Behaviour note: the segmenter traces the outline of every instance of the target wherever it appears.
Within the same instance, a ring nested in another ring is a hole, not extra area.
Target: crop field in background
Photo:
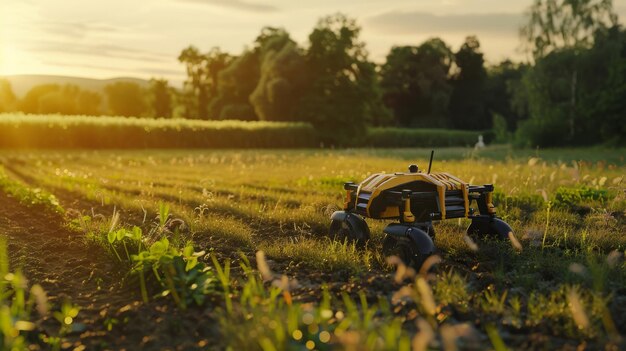
[[[125,117],[101,116],[38,115],[15,113],[0,113],[0,148],[30,148],[91,149],[184,148],[314,148],[324,144],[311,124],[298,122],[276,122],[225,120],[158,119]],[[371,127],[361,135],[351,136],[347,142],[351,146],[381,147],[470,146],[475,144],[479,135],[484,134],[486,143],[491,141],[493,132],[441,129],[417,129],[382,127]]]
[[[497,211],[513,227],[516,240],[507,242],[466,238],[467,220],[452,220],[435,223],[437,254],[418,274],[381,256],[384,221],[367,220],[373,237],[364,249],[327,238],[329,215],[343,205],[345,181],[359,182],[372,173],[404,171],[411,162],[426,168],[430,149],[262,150],[31,151],[0,151],[0,235],[7,236],[8,254],[0,252],[0,270],[3,275],[0,313],[14,322],[5,324],[3,343],[32,344],[34,349],[138,349],[324,350],[527,349],[618,349],[626,347],[626,192],[626,150],[592,149],[516,150],[500,145],[477,151],[465,148],[437,148],[432,171],[450,173],[473,184],[494,184]]]

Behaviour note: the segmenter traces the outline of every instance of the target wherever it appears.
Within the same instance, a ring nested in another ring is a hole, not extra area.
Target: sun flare
[[[29,58],[25,53],[9,43],[3,43],[0,47],[0,75],[10,75],[28,72],[30,71]]]

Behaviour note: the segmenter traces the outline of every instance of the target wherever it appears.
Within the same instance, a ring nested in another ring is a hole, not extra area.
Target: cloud
[[[138,67],[133,70],[136,72],[141,72],[150,74],[153,76],[176,76],[181,79],[185,77],[186,74],[183,68],[179,69],[158,68],[150,67],[152,68]]]
[[[428,33],[463,33],[467,34],[480,33],[484,33],[508,35],[512,33],[517,33],[519,27],[524,22],[524,18],[523,14],[509,13],[501,13],[437,15],[425,12],[416,11],[412,12],[390,11],[366,19],[366,26],[370,27],[386,34],[405,34]]]
[[[43,62],[49,65],[55,66],[76,68],[76,67],[93,69],[112,72],[123,72],[136,74],[137,72],[146,73],[152,76],[167,76],[171,77],[173,76],[181,80],[185,78],[185,73],[183,69],[178,70],[165,68],[151,67],[153,68],[139,67],[122,67],[116,66],[81,63],[74,63],[55,60],[44,60]]]
[[[85,37],[90,33],[110,33],[119,32],[118,28],[105,24],[82,22],[65,22],[45,21],[39,25],[47,33],[56,35],[72,39],[81,39]]]
[[[242,11],[251,12],[274,12],[279,11],[277,7],[271,5],[255,3],[247,1],[241,0],[174,0],[177,1],[191,3],[210,5],[233,9]]]
[[[120,68],[119,67],[99,65],[92,64],[76,63],[70,63],[62,61],[48,60],[44,60],[43,62],[48,65],[54,66],[67,67],[71,67],[75,68],[79,67],[82,68],[86,68],[100,70],[112,72],[119,72]],[[130,70],[127,71],[130,72]]]
[[[124,46],[107,44],[82,43],[78,44],[65,42],[40,41],[38,42],[32,42],[32,46],[28,47],[28,51],[33,52],[47,53],[52,52],[56,53],[82,55],[99,57],[116,58],[135,60],[146,62],[168,62],[174,60],[176,56],[165,54],[152,52]]]

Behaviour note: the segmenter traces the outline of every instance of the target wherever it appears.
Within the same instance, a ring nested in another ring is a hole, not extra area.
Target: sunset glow
[[[477,34],[488,62],[497,62],[505,58],[523,59],[524,55],[517,51],[519,44],[517,29],[523,18],[523,11],[531,2],[519,0],[503,2],[494,0],[468,1],[445,0],[439,1],[310,1],[296,2],[281,0],[266,2],[257,1],[183,0],[94,1],[89,3],[73,0],[63,2],[4,0],[0,17],[0,74],[48,74],[105,78],[120,76],[131,76],[140,78],[163,77],[179,85],[184,79],[184,69],[176,59],[181,50],[188,45],[194,45],[203,50],[218,47],[233,54],[238,54],[254,40],[263,26],[284,27],[302,46],[307,44],[307,37],[317,20],[322,16],[339,11],[355,17],[363,28],[362,37],[373,61],[382,62],[392,45],[416,45],[431,37],[438,36],[454,47],[459,46],[467,35]],[[625,6],[616,3],[616,11],[622,15],[625,11]]]

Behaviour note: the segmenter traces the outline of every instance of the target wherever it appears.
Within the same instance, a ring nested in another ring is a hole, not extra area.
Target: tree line
[[[173,100],[176,95],[174,89],[169,86],[166,80],[151,78],[149,88],[143,88],[138,83],[123,81],[107,84],[101,93],[87,89],[81,89],[79,85],[69,84],[43,84],[32,87],[22,98],[16,97],[8,81],[0,78],[0,112],[21,112],[31,114],[52,114],[96,116],[103,115],[146,117],[172,117]]]
[[[313,124],[319,133],[332,141],[362,136],[367,126],[432,127],[477,130],[489,129],[491,125],[491,110],[499,108],[497,98],[491,96],[501,88],[498,84],[488,85],[489,81],[502,80],[504,84],[513,79],[520,79],[522,66],[507,62],[489,75],[477,37],[470,35],[458,50],[454,51],[441,39],[433,38],[417,46],[393,47],[387,57],[385,63],[378,65],[368,60],[365,44],[359,40],[360,28],[354,20],[339,13],[321,19],[310,35],[308,47],[300,47],[283,28],[263,28],[251,47],[238,56],[231,55],[215,48],[205,54],[192,46],[182,51],[179,60],[185,64],[188,78],[185,83],[183,104],[186,116],[204,119],[232,119],[278,121],[304,121]],[[511,114],[512,120],[519,117]]]
[[[74,86],[35,86],[20,102],[12,96],[6,82],[0,84],[0,105],[31,113],[110,114],[125,116],[176,117],[211,120],[300,121],[311,123],[322,139],[335,143],[362,137],[369,126],[393,126],[409,128],[443,128],[473,130],[493,130],[499,140],[529,146],[581,145],[603,143],[624,144],[626,131],[626,30],[620,26],[610,0],[535,0],[527,13],[527,22],[521,29],[521,42],[530,58],[527,62],[504,61],[487,66],[477,36],[468,36],[459,48],[453,49],[440,38],[431,38],[416,46],[394,46],[382,64],[376,64],[369,59],[364,42],[359,39],[361,27],[352,19],[340,13],[322,18],[311,32],[306,47],[297,44],[283,28],[264,27],[249,48],[236,55],[214,48],[205,53],[190,45],[177,58],[185,68],[187,77],[182,90],[173,89],[164,79],[152,79],[147,90],[133,83],[119,82],[105,87],[106,105],[100,94],[81,90]]]

